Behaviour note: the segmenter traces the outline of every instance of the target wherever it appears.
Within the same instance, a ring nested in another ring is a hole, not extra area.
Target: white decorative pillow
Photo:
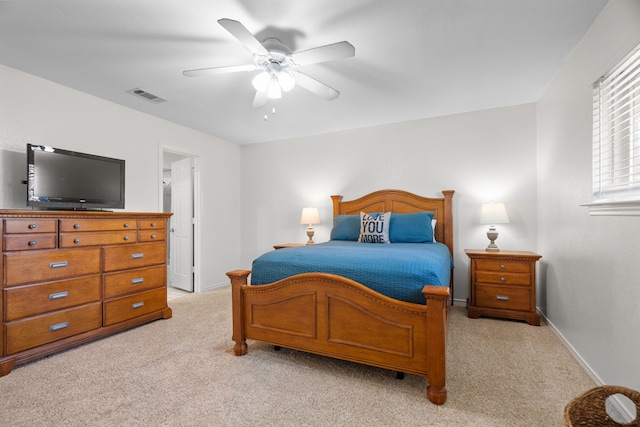
[[[360,212],[360,234],[358,240],[361,243],[390,243],[389,236],[391,213],[392,212],[366,214],[368,213]]]
[[[435,230],[437,221],[436,219],[432,219],[431,223],[433,234],[433,242],[436,242],[436,237]]]

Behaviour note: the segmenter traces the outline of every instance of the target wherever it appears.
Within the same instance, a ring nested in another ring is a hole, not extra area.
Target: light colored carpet
[[[528,426],[563,426],[563,407],[574,397],[594,385],[546,324],[536,328],[520,322],[491,319],[468,319],[464,307],[454,307],[451,312],[448,347],[448,400],[444,406],[433,405],[426,398],[427,379],[411,375],[396,381],[394,372],[284,349],[277,352],[270,346],[250,341],[248,354],[239,358],[232,353],[230,288],[226,287],[201,294],[192,294],[171,300],[174,318],[159,321],[16,368],[7,376],[0,378],[0,425],[5,426],[272,426]]]

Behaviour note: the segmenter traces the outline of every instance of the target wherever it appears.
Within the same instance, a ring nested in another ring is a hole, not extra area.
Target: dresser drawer
[[[531,263],[529,262],[506,261],[500,260],[475,260],[476,266],[476,270],[495,271],[507,272],[512,273],[530,273],[531,269]]]
[[[57,221],[54,219],[39,219],[34,218],[30,219],[4,219],[4,233],[7,234],[42,233],[55,233]]]
[[[127,218],[121,219],[60,219],[60,232],[67,232],[78,231],[83,232],[115,230],[113,231],[122,230],[137,230],[137,222],[135,219]]]
[[[519,310],[524,311],[531,310],[531,292],[530,288],[517,288],[505,286],[483,285],[476,285],[476,302],[479,307],[514,310]]]
[[[7,322],[35,315],[59,310],[101,300],[101,275],[94,275],[77,279],[33,285],[8,288],[5,291],[5,318]]]
[[[35,347],[101,327],[102,319],[102,307],[100,302],[90,304],[56,312],[43,316],[16,321],[6,324],[6,354],[11,354]]]
[[[148,220],[142,219],[144,220],[139,220],[139,229],[165,229],[166,227],[165,225],[166,221],[164,220],[159,220],[155,219],[153,220]]]
[[[507,273],[498,272],[476,271],[475,276],[476,282],[481,283],[492,283],[499,284],[510,285],[531,286],[531,277],[529,274]]]
[[[19,234],[7,236],[4,237],[4,251],[10,251],[34,250],[43,249],[56,249],[56,234],[51,234]]]
[[[148,266],[158,264],[164,264],[166,261],[166,244],[160,243],[146,243],[133,245],[108,247],[104,248],[104,271],[114,271]]]
[[[166,288],[159,289],[140,293],[105,302],[104,305],[105,326],[111,325],[146,314],[166,308]]]
[[[161,266],[129,270],[115,273],[109,273],[104,275],[104,298],[108,299],[120,296],[166,286],[166,267],[162,264]]]
[[[63,248],[93,246],[105,245],[128,244],[136,243],[137,235],[136,230],[129,231],[92,232],[79,233],[81,232],[67,233],[60,233],[60,247]]]
[[[50,281],[73,277],[100,273],[101,262],[100,257],[100,248],[90,248],[86,249],[29,252],[25,253],[17,252],[4,254],[4,278],[5,286],[13,286],[23,284]]]
[[[158,230],[139,230],[138,234],[138,238],[140,242],[162,241],[166,240],[166,232],[163,228]]]

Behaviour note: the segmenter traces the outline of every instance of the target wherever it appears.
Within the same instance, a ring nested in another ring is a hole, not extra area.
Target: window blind
[[[594,84],[593,103],[593,187],[594,198],[599,200],[606,199],[640,200],[640,44],[608,74],[604,76]]]

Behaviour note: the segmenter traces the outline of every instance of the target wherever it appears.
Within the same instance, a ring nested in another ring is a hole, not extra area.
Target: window
[[[607,74],[594,83],[593,100],[593,187],[594,203],[589,205],[592,214],[640,214],[640,44]]]

